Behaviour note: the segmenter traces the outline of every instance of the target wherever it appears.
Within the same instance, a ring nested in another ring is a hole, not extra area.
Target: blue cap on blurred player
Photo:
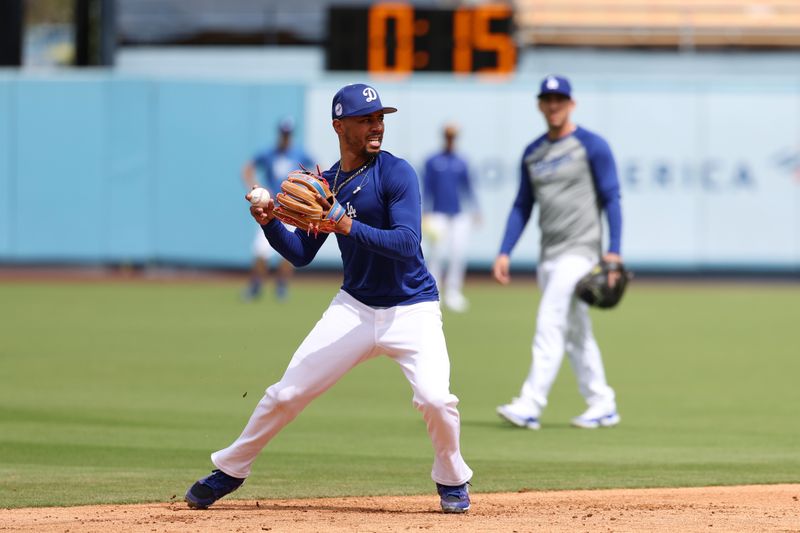
[[[553,75],[549,75],[542,80],[538,97],[540,98],[546,95],[553,94],[561,95],[571,99],[571,85],[568,79],[562,76]]]
[[[332,119],[338,119],[346,117],[361,116],[368,115],[381,110],[385,113],[393,113],[398,110],[393,107],[385,107],[381,102],[378,93],[373,87],[363,84],[351,84],[340,89],[335,95],[332,102]]]
[[[295,127],[295,123],[293,117],[287,116],[280,120],[279,125],[278,123],[278,128],[281,133],[288,134],[293,132]]]

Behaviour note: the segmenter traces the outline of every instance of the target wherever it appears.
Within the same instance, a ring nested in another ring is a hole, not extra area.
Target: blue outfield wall
[[[13,228],[12,221],[15,215],[15,208],[11,198],[15,193],[15,180],[11,175],[15,175],[14,160],[11,156],[13,149],[13,133],[15,126],[15,115],[12,111],[12,84],[0,82],[0,257],[9,257],[12,246],[12,238]]]
[[[212,83],[119,78],[99,75],[49,79],[22,76],[0,79],[0,261],[8,263],[175,263],[228,266],[247,265],[254,228],[243,201],[245,190],[239,174],[242,165],[256,150],[275,143],[276,124],[286,114],[296,118],[303,138],[304,86],[287,84]]]
[[[256,151],[275,144],[277,122],[286,115],[294,116],[298,126],[296,138],[324,168],[338,160],[336,138],[329,126],[330,98],[339,86],[356,80],[327,75],[297,83],[239,79],[174,79],[155,75],[100,72],[46,75],[0,72],[0,263],[161,264],[243,267],[251,262],[251,242],[256,228],[247,211],[240,168]],[[763,76],[753,79],[739,76],[602,76],[584,73],[573,76],[577,103],[575,121],[607,138],[617,159],[623,195],[623,255],[634,268],[682,271],[733,269],[800,272],[800,77],[796,74]],[[402,112],[388,116],[384,148],[406,158],[419,170],[427,156],[441,147],[441,124],[454,120],[462,127],[457,147],[469,160],[484,221],[474,228],[468,257],[472,268],[490,265],[502,237],[506,216],[517,190],[519,158],[526,144],[543,132],[544,125],[536,109],[535,87],[542,73],[531,72],[503,82],[438,76],[374,81],[385,104],[398,106]],[[535,214],[513,254],[514,267],[533,267],[539,254]],[[337,267],[340,263],[334,239],[329,239],[310,268]]]
[[[106,106],[109,91],[106,82],[63,82],[54,87],[46,81],[20,80],[15,87],[16,121],[15,174],[15,201],[13,251],[21,260],[99,258],[103,257],[105,236],[108,218],[103,200],[107,180],[105,172],[108,140],[107,127],[109,121]]]

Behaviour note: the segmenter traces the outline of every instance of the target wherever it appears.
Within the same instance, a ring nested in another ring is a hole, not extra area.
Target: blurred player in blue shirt
[[[450,309],[457,312],[465,312],[469,305],[463,294],[463,287],[466,268],[466,252],[472,219],[479,220],[478,211],[467,162],[455,152],[455,140],[459,132],[455,125],[449,124],[443,128],[444,142],[443,150],[433,155],[426,161],[423,180],[423,202],[425,235],[428,241],[428,267],[443,295],[443,302]],[[447,270],[445,276],[444,267],[447,262]]]
[[[242,178],[248,191],[259,185],[258,174],[260,174],[263,182],[261,186],[267,189],[273,197],[280,189],[280,185],[290,171],[297,169],[302,165],[310,169],[314,166],[312,160],[302,149],[291,144],[295,126],[294,120],[289,116],[279,121],[278,130],[279,139],[276,146],[257,153],[242,169]],[[269,261],[273,255],[272,250],[260,227],[257,226],[252,248],[254,257],[249,285],[245,293],[245,299],[255,299],[260,295],[262,284],[269,271]],[[294,271],[290,262],[281,258],[276,275],[276,294],[279,300],[287,296],[288,281]]]

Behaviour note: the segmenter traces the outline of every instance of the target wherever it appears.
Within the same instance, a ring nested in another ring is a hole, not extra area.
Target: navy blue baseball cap
[[[555,94],[564,96],[571,99],[571,85],[569,81],[566,77],[555,75],[549,75],[542,80],[539,93],[538,98],[551,94]]]
[[[282,133],[287,134],[293,132],[295,128],[295,123],[293,117],[287,116],[280,120],[278,126],[278,130]]]
[[[377,92],[373,87],[363,84],[350,84],[340,89],[335,95],[332,102],[332,119],[338,119],[346,117],[361,116],[368,115],[381,110],[385,113],[393,113],[397,111],[397,108],[383,106]]]

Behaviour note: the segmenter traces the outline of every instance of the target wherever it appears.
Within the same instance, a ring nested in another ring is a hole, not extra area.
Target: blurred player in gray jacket
[[[493,275],[500,284],[510,283],[510,255],[532,213],[534,204],[538,201],[541,247],[537,278],[542,294],[532,349],[532,366],[519,395],[510,403],[496,408],[501,417],[520,427],[539,430],[541,414],[565,353],[569,356],[579,389],[588,406],[585,412],[571,421],[575,427],[592,428],[615,426],[620,421],[613,389],[607,384],[601,354],[593,334],[587,305],[574,296],[575,284],[602,258],[608,261],[622,262],[620,255],[622,222],[619,185],[614,158],[607,143],[603,138],[576,125],[569,118],[576,104],[571,96],[571,83],[564,77],[548,76],[541,83],[538,106],[547,123],[548,131],[530,144],[522,156],[520,187],[509,216],[500,251],[493,265]],[[608,224],[609,236],[607,252],[602,254],[602,231],[601,216],[604,212]]]

